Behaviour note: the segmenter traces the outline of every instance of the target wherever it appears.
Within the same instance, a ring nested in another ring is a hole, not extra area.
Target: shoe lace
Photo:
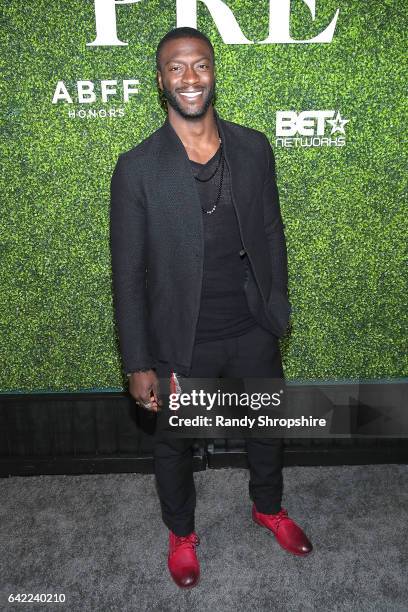
[[[187,548],[193,548],[199,545],[200,541],[198,535],[194,533],[193,533],[186,536],[176,536],[175,545],[176,548],[184,547]]]
[[[286,509],[282,508],[281,509],[278,513],[274,515],[274,520],[277,522],[275,523],[276,529],[278,529],[281,522],[283,520],[286,518],[290,518],[288,516],[288,512]]]

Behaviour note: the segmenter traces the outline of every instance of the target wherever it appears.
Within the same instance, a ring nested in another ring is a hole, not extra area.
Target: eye
[[[209,65],[207,64],[201,64],[197,67],[204,69],[208,69],[209,67]]]
[[[179,66],[172,66],[171,68],[170,66],[170,71],[176,71],[181,67]]]

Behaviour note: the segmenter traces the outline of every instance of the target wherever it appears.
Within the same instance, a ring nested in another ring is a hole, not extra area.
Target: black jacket
[[[136,147],[118,157],[111,181],[110,239],[112,262],[114,305],[124,369],[128,373],[140,368],[153,367],[159,361],[169,362],[177,373],[188,375],[190,367],[200,304],[204,247],[202,213],[199,197],[186,150],[167,118],[162,127]],[[245,288],[250,310],[260,324],[280,338],[286,332],[291,309],[287,296],[287,255],[276,182],[273,152],[265,135],[258,131],[223,120],[215,114],[232,183],[232,199],[236,211],[247,262],[247,277]]]

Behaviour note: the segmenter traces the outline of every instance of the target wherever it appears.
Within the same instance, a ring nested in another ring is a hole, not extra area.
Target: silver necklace
[[[200,179],[198,176],[194,175],[194,178],[198,181],[203,183],[207,182],[213,178],[216,174],[221,165],[221,171],[220,178],[217,195],[216,199],[210,209],[207,209],[201,206],[202,210],[205,214],[213,214],[216,209],[220,199],[221,195],[224,173],[224,156],[223,151],[222,140],[223,139],[219,138],[220,146],[220,157],[216,168],[212,174],[208,178],[204,179]]]

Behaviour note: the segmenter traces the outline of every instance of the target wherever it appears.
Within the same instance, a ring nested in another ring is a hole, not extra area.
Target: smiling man
[[[160,417],[161,400],[158,377],[169,377],[175,383],[176,374],[191,378],[247,377],[284,378],[278,340],[286,331],[291,312],[287,294],[287,256],[275,174],[274,156],[266,136],[258,131],[221,119],[214,109],[215,77],[214,50],[208,38],[193,28],[178,28],[169,32],[159,43],[156,54],[158,84],[167,106],[167,117],[162,127],[136,147],[119,156],[111,181],[111,247],[115,312],[124,367],[129,377],[129,391],[139,405]],[[166,439],[157,428],[155,439],[155,472],[163,520],[169,531],[168,567],[176,584],[181,587],[193,587],[199,579],[199,564],[196,553],[199,538],[195,531],[196,490],[194,486],[191,439]],[[271,531],[280,545],[290,553],[301,556],[309,554],[313,548],[310,541],[281,505],[283,488],[282,467],[283,444],[281,438],[249,439],[246,444],[250,474],[249,485],[253,521]]]

